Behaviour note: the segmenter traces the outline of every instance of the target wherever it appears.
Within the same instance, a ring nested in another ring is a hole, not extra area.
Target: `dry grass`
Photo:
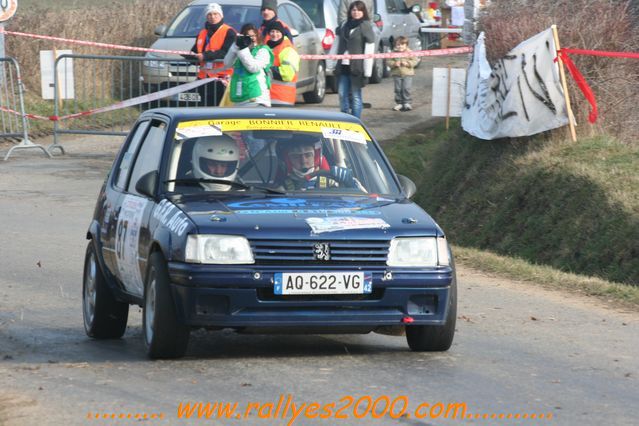
[[[108,2],[102,6],[92,5],[81,8],[72,8],[32,6],[22,11],[7,26],[7,30],[25,32],[66,38],[142,47],[148,47],[156,38],[153,33],[155,26],[162,23],[167,23],[187,4],[188,0],[169,1],[151,0],[135,0],[124,2]],[[66,44],[14,36],[6,36],[6,55],[15,57],[20,65],[27,90],[40,91],[39,50],[70,49],[79,54],[122,55],[140,54],[128,52]]]
[[[498,59],[522,41],[540,32],[554,24],[558,25],[561,47],[608,51],[639,52],[639,28],[636,17],[630,11],[630,2],[603,0],[549,0],[535,1],[493,0],[485,15],[480,18],[480,29],[486,32],[489,60]],[[582,136],[605,132],[616,136],[627,144],[639,144],[639,116],[635,105],[639,97],[639,60],[575,55],[573,60],[595,93],[599,109],[599,118],[595,126],[587,125],[589,105],[570,77],[569,84],[575,114],[581,126],[578,130]]]
[[[496,275],[530,283],[548,288],[564,290],[596,297],[603,301],[635,310],[639,309],[639,287],[610,282],[602,279],[564,272],[545,266],[533,264],[524,260],[512,257],[505,257],[483,250],[482,251],[466,247],[454,246],[453,251],[459,264]]]

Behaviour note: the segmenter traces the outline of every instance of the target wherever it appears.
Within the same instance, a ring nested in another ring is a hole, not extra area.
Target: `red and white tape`
[[[344,59],[359,59],[380,58],[384,59],[393,58],[430,56],[438,56],[459,54],[472,52],[473,47],[467,46],[457,48],[403,52],[395,52],[371,54],[347,54],[338,55],[322,54],[318,55],[300,54],[300,58],[309,60]],[[0,32],[5,34],[47,40],[63,42],[87,46],[113,49],[133,51],[183,55],[192,55],[194,52],[188,51],[166,50],[136,47],[114,44],[86,41],[20,32],[4,30],[0,27]]]
[[[47,117],[34,114],[24,114],[27,118],[51,121],[59,121],[81,117],[112,111],[158,100],[191,90],[198,87],[213,81],[219,80],[226,84],[226,80],[218,78],[208,78],[206,79],[198,80],[156,92],[122,101],[108,106],[63,116],[51,116]],[[0,111],[2,111],[18,115],[23,115],[19,112],[2,106],[0,106]]]
[[[473,48],[469,46],[445,49],[415,51],[403,52],[394,52],[370,54],[338,54],[310,55],[304,54],[298,55],[303,59],[319,60],[326,59],[331,59],[335,60],[342,59],[359,59],[380,58],[384,59],[413,57],[434,56],[439,56],[452,55],[472,52]]]
[[[0,28],[0,32],[9,35],[13,35],[45,40],[65,42],[68,43],[96,47],[132,51],[147,52],[168,53],[181,55],[184,54],[191,54],[194,52],[186,51],[181,51],[165,50],[145,48],[136,47],[114,44],[86,41],[50,36],[40,35],[28,33],[4,30]]]

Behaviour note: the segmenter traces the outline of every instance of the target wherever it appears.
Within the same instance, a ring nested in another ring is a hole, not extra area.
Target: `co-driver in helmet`
[[[209,179],[219,181],[227,181],[232,182],[236,178],[239,160],[239,150],[235,141],[229,135],[222,135],[220,136],[212,136],[202,137],[197,140],[194,146],[192,155],[193,177],[200,179]],[[231,185],[225,184],[222,182],[201,182],[202,187],[210,191],[227,191],[231,189]]]

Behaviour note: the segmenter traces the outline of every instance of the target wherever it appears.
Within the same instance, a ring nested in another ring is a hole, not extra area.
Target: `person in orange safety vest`
[[[270,93],[272,106],[292,106],[295,104],[296,88],[300,63],[300,58],[293,45],[288,38],[284,37],[284,29],[282,24],[278,21],[273,21],[268,28],[270,39],[267,44],[273,52],[274,56],[274,61],[271,70],[272,76]]]
[[[223,11],[221,6],[216,3],[209,3],[206,8],[206,19],[205,28],[200,31],[191,50],[199,64],[198,79],[202,79],[214,77],[223,78],[230,76],[232,69],[228,69],[224,67],[223,59],[235,40],[236,36],[235,30],[223,21]],[[206,100],[205,106],[215,106],[219,104],[224,93],[225,87],[221,81],[216,81],[199,87],[198,90],[203,100]]]
[[[263,20],[262,24],[260,27],[260,32],[263,39],[263,43],[267,43],[270,39],[268,28],[273,22],[277,21],[281,23],[284,30],[283,34],[294,44],[293,37],[289,28],[285,23],[278,18],[277,13],[277,0],[262,0],[261,13]]]

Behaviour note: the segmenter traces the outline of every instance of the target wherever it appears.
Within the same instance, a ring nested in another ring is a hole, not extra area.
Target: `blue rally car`
[[[363,333],[404,334],[412,351],[445,351],[451,346],[455,329],[457,295],[454,262],[445,235],[431,217],[409,199],[417,189],[408,178],[396,174],[376,142],[358,119],[346,114],[292,109],[151,109],[140,116],[126,140],[100,192],[89,231],[83,279],[83,309],[85,330],[89,336],[100,339],[121,337],[125,331],[130,303],[143,306],[143,337],[150,358],[180,357],[185,354],[192,328],[231,329],[247,332]]]

